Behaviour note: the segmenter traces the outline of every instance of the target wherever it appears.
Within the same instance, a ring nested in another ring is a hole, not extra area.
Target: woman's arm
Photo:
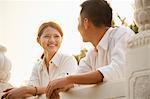
[[[45,94],[46,87],[36,87],[37,89],[35,90],[37,90],[34,94],[38,95]],[[34,86],[34,88],[35,88],[35,87]]]
[[[16,88],[10,89],[12,90],[4,91],[6,93],[1,97],[4,98],[11,99],[22,98],[34,96],[39,95],[45,93],[45,89],[47,88],[43,87],[39,87],[27,86],[23,86],[25,87]]]

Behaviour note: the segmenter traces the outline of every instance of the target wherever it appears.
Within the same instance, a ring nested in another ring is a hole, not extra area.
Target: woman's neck
[[[46,66],[49,66],[49,62],[53,57],[55,53],[50,53],[44,52],[44,59]]]

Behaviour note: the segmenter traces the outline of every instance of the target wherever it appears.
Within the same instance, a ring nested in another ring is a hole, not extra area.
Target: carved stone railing
[[[11,63],[7,58],[4,53],[6,52],[6,48],[4,46],[0,45],[0,99],[3,93],[4,95],[3,90],[4,90],[8,88],[9,88],[13,87],[8,83],[8,81],[10,77]]]
[[[127,94],[128,98],[126,99],[150,99],[150,60],[149,62],[150,56],[150,30],[146,30],[138,34],[130,40],[128,48],[127,57],[127,68],[126,72],[127,76]]]
[[[142,32],[146,30],[150,30],[150,17],[149,19],[150,15],[150,1],[148,0],[134,0],[135,2],[134,6],[135,5],[134,19],[135,18],[137,26],[138,24],[139,32]]]
[[[72,89],[68,92],[61,94],[61,99],[126,99],[125,94],[125,82],[108,82],[110,83],[105,83],[98,85],[90,85],[88,86],[86,85],[74,88],[75,89]]]
[[[127,80],[126,85],[127,91],[126,89],[127,95],[127,99],[150,99],[150,0],[135,0],[135,16],[136,24],[138,25],[139,29],[139,33],[132,38],[130,40],[128,44],[127,59],[127,68],[126,72]]]

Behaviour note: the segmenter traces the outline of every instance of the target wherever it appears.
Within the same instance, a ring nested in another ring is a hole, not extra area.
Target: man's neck
[[[107,27],[103,28],[95,28],[95,30],[93,32],[92,39],[91,37],[91,42],[95,48],[96,48],[98,44],[105,34],[106,32],[109,28],[105,28]]]

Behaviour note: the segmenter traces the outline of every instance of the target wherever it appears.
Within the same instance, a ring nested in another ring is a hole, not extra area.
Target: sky
[[[4,45],[7,49],[7,51],[6,56],[10,59],[12,63],[11,76],[10,83],[15,86],[19,86],[24,85],[24,82],[29,79],[33,66],[37,59],[39,58],[43,51],[39,45],[36,41],[37,33],[39,26],[44,22],[50,21],[54,21],[58,23],[62,27],[64,34],[64,36],[61,48],[60,48],[62,52],[66,54],[75,55],[79,53],[81,48],[87,48],[87,49],[91,48],[90,44],[86,44],[82,42],[82,39],[80,34],[77,29],[79,13],[80,11],[80,7],[79,5],[84,1],[80,0],[0,0],[0,44]],[[115,14],[119,14],[122,18],[126,17],[126,21],[130,24],[133,20],[133,10],[132,6],[133,4],[133,0],[108,0],[113,8],[114,18],[118,25],[120,25],[120,24]]]

